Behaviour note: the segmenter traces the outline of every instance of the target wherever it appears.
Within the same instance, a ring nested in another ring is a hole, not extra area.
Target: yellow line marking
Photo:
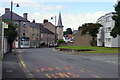
[[[21,63],[22,64],[25,69],[26,67],[26,66],[22,60]]]
[[[48,75],[50,74],[45,74],[45,76],[48,76],[46,77],[50,78],[52,77]]]
[[[54,69],[51,68],[47,68],[52,71]]]
[[[54,75],[56,74],[50,74],[55,78],[59,78],[56,76]]]
[[[59,73],[62,78],[66,77],[61,73]]]
[[[44,72],[45,70],[45,68],[41,68],[41,71]]]
[[[86,71],[80,70],[80,72],[84,72]]]
[[[67,72],[67,74],[72,75],[70,72]]]
[[[63,70],[57,67],[56,68],[56,69],[61,70]]]
[[[66,74],[64,72],[63,75],[64,75],[68,78],[70,77]]]
[[[95,75],[91,75],[96,78],[102,78],[100,77]]]

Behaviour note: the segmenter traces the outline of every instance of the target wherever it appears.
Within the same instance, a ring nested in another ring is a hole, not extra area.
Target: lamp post
[[[13,3],[13,2],[12,0],[11,3],[11,24],[13,19],[12,16],[12,12],[13,4],[15,5],[16,4],[16,7],[19,7],[19,4],[18,3]],[[15,41],[14,42],[15,52],[16,54],[16,48]]]
[[[11,22],[12,20],[12,12],[13,4],[16,4],[16,7],[19,7],[19,4],[17,3],[13,3],[13,1],[11,1]]]
[[[56,41],[57,37],[56,39],[57,33],[56,28],[57,30],[56,23],[56,15],[53,17],[50,18],[53,19],[54,17],[55,21],[55,39],[54,43],[55,41],[55,47],[57,42]]]

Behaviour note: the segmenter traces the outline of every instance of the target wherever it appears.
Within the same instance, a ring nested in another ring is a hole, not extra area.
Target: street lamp
[[[11,22],[12,20],[12,12],[13,4],[15,5],[16,4],[16,7],[19,7],[19,4],[18,3],[13,3],[13,2],[12,0],[11,2]]]
[[[56,15],[53,17],[50,18],[53,19],[54,18],[55,20],[55,47],[57,42],[56,41],[57,37],[56,39],[57,34],[57,30],[56,29],[57,29],[56,22]]]
[[[17,6],[15,7],[19,7],[19,4],[17,3],[13,3],[13,1],[11,1],[11,24],[12,22],[12,12],[13,4]],[[16,48],[15,41],[14,42],[15,51],[16,53]]]

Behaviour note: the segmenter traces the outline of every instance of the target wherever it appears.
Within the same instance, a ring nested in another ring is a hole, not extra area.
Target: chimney
[[[44,23],[48,22],[47,18],[46,20],[45,18],[43,22]]]
[[[23,18],[27,20],[27,13],[24,13],[23,16]]]
[[[5,8],[5,13],[6,13],[10,11],[10,8]]]
[[[35,19],[33,19],[32,23],[35,23]]]

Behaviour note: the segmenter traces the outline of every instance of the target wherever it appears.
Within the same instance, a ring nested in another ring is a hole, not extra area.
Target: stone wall
[[[57,27],[58,40],[62,40],[63,38],[63,27]]]
[[[81,37],[81,31],[79,32],[76,34],[75,33],[74,39],[73,46],[92,46],[90,44],[90,40],[92,40],[91,36],[89,34],[83,35]]]

